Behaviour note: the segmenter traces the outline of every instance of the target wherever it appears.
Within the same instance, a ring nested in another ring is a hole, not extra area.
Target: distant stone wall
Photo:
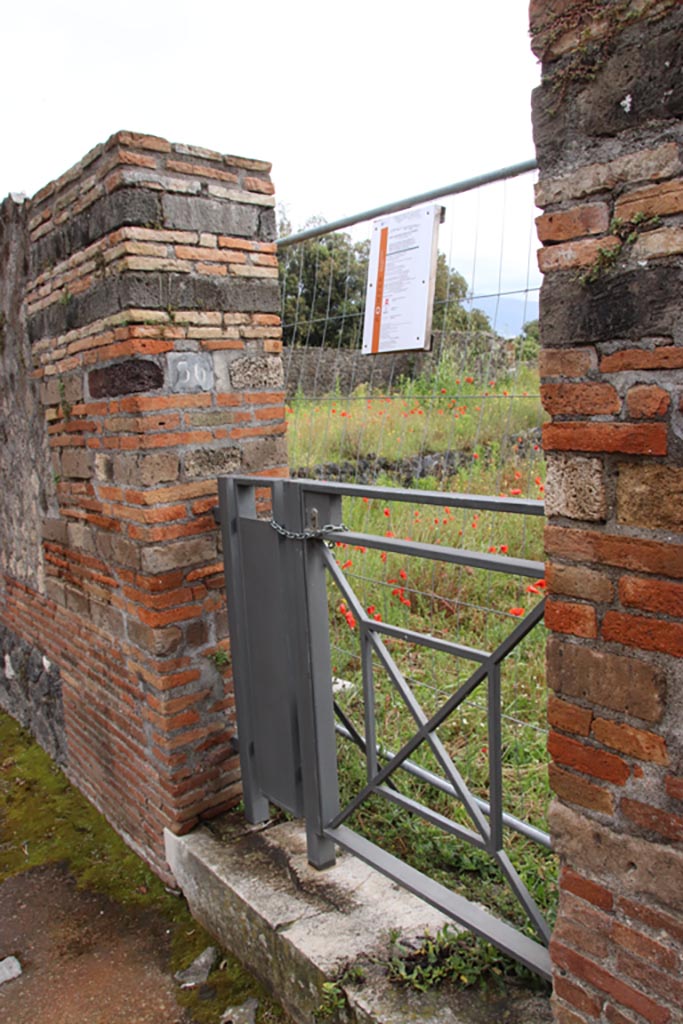
[[[436,372],[442,355],[442,337],[436,332],[431,351],[404,352],[363,355],[359,349],[316,347],[284,347],[283,355],[287,399],[291,398],[298,393],[311,398],[326,395],[351,395],[356,388],[363,385],[376,392],[390,392],[399,382],[401,377],[414,378]],[[479,338],[475,347],[466,331],[461,336],[448,338],[456,364],[462,367],[461,372],[477,375],[494,375],[511,368],[514,362],[514,354],[506,340],[492,335],[484,345]]]
[[[283,353],[287,398],[292,398],[297,392],[309,397],[338,393],[342,395],[350,395],[359,385],[367,385],[374,390],[383,391],[389,390],[402,376],[411,377],[436,366],[438,361],[433,354],[428,352],[385,354],[364,357],[358,349],[309,348],[284,348]]]
[[[273,193],[267,164],[122,131],[89,153],[78,165],[22,205],[7,200],[0,210],[0,313],[3,488],[0,503],[0,656],[0,702],[34,732],[117,829],[163,874],[163,827],[182,832],[239,798],[239,763],[233,749],[234,713],[230,673],[219,671],[209,656],[220,647],[229,650],[219,534],[211,511],[217,499],[216,474],[231,471],[285,475],[287,466]]]

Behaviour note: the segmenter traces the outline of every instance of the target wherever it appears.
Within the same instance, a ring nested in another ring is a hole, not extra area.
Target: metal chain
[[[327,524],[318,528],[308,528],[301,532],[297,532],[289,530],[272,518],[269,521],[271,527],[281,536],[287,539],[303,541],[314,539],[318,539],[325,540],[325,535],[336,532],[349,532],[349,527],[342,523],[338,524]]]

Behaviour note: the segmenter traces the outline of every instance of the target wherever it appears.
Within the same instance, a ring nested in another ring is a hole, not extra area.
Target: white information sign
[[[437,257],[438,227],[444,210],[439,205],[420,207],[381,218],[373,222],[362,348],[363,355],[429,348],[431,344],[431,326]]]

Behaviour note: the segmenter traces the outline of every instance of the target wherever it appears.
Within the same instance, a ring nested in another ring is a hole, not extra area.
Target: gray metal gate
[[[388,622],[369,614],[332,554],[335,543],[394,553],[477,570],[532,579],[543,575],[542,562],[386,536],[348,531],[342,524],[342,498],[415,503],[459,509],[543,516],[543,505],[539,501],[282,479],[220,477],[219,491],[245,810],[251,823],[268,819],[270,802],[305,819],[309,862],[320,870],[334,863],[337,843],[544,977],[550,978],[549,925],[503,849],[503,829],[512,829],[548,847],[548,835],[503,809],[503,758],[501,748],[501,663],[543,618],[542,598],[490,652]],[[533,938],[369,841],[347,825],[351,816],[370,797],[379,797],[491,856],[536,931]],[[335,703],[332,685],[327,585],[331,577],[358,629],[365,713],[362,729],[355,729]],[[487,695],[489,799],[474,794],[437,733],[438,728],[480,687]],[[393,639],[468,660],[475,667],[439,707],[425,711],[388,648]],[[396,751],[378,743],[374,719],[375,687],[373,661],[381,666],[414,721],[414,732]],[[367,782],[341,807],[334,731],[362,749]],[[401,791],[395,780],[405,771],[448,794],[469,816],[467,825],[447,817]],[[440,771],[427,771],[413,759],[421,747],[428,747]]]

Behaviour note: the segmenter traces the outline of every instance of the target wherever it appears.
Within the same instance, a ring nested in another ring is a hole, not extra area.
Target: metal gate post
[[[319,870],[335,863],[335,845],[323,833],[325,826],[339,810],[339,804],[330,653],[326,579],[321,539],[286,539],[283,543],[285,598],[291,619],[290,642],[290,668],[295,674],[308,861]],[[323,524],[341,522],[341,499],[335,496],[315,495],[315,511],[306,500],[304,486],[297,481],[283,480],[273,483],[273,514],[276,521],[297,535]]]
[[[247,820],[254,824],[267,820],[270,815],[268,800],[259,786],[255,758],[254,731],[252,719],[253,712],[246,682],[250,678],[249,653],[245,615],[246,604],[243,584],[244,576],[240,558],[239,525],[240,517],[256,519],[255,491],[253,486],[245,486],[226,476],[220,476],[218,482],[220,516],[224,558],[225,581],[230,627],[230,642],[236,705],[239,717],[239,751],[245,813]]]

